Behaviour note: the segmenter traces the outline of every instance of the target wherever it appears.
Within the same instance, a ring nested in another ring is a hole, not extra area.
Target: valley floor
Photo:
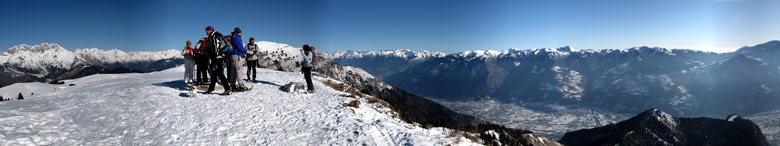
[[[512,128],[526,129],[555,140],[559,139],[567,132],[581,129],[599,127],[612,123],[616,123],[629,118],[634,115],[627,115],[601,111],[579,107],[568,107],[555,104],[530,103],[523,106],[512,104],[501,103],[493,100],[467,101],[447,101],[433,99],[444,105],[460,113],[477,117],[485,120]]]
[[[471,101],[451,101],[439,100],[433,99],[440,103],[460,113],[477,117],[485,120],[512,128],[527,129],[544,136],[555,140],[559,139],[567,132],[582,129],[593,128],[619,122],[627,119],[635,115],[620,114],[607,111],[601,111],[585,107],[569,106],[563,106],[552,103],[548,104],[538,103],[527,103],[523,105],[507,104],[491,100]],[[774,110],[744,117],[756,123],[761,129],[767,140],[774,145],[780,145],[780,110]],[[720,120],[727,116],[716,117],[709,116]]]
[[[164,71],[140,74],[100,74],[72,80],[66,80],[66,85],[53,85],[37,83],[22,83],[0,88],[0,92],[14,96],[19,92],[24,92],[26,97],[31,92],[36,93],[22,100],[0,102],[0,145],[45,145],[49,144],[66,145],[188,145],[192,144],[205,145],[357,145],[361,144],[374,145],[445,145],[449,144],[468,145],[479,145],[466,138],[458,136],[450,136],[450,130],[441,128],[424,129],[417,125],[405,123],[393,117],[389,109],[368,102],[365,98],[351,98],[338,96],[345,93],[333,89],[317,81],[328,80],[315,77],[315,86],[318,90],[314,94],[290,93],[280,90],[280,86],[290,82],[304,82],[301,74],[296,72],[281,72],[270,70],[258,69],[258,82],[252,84],[255,88],[251,91],[237,93],[227,96],[201,94],[191,99],[182,81],[183,67],[178,67]],[[340,106],[353,100],[362,100],[359,108]],[[67,86],[72,83],[76,86]]]
[[[771,144],[778,146],[780,146],[780,110],[774,110],[751,115],[753,116],[744,117],[754,122],[760,127],[762,132],[766,137],[766,138],[770,143]]]

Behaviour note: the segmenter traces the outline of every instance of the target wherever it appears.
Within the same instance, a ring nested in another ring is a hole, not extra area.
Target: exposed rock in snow
[[[569,99],[573,99],[578,101],[582,100],[584,89],[582,86],[582,76],[577,71],[557,66],[554,66],[551,70],[555,72],[556,74],[554,78],[557,82],[548,89],[546,90],[550,91],[554,90],[562,94],[563,98]],[[546,89],[541,89],[544,90]]]
[[[259,57],[258,62],[258,66],[267,66],[267,68],[283,71],[300,71],[300,69],[302,58],[300,51],[300,49],[286,44],[264,41],[260,41],[256,42],[259,48],[258,55]]]

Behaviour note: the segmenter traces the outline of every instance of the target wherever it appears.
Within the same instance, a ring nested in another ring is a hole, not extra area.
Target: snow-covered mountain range
[[[716,53],[682,49],[671,49],[651,47],[639,47],[623,49],[574,49],[570,47],[533,49],[481,50],[463,52],[417,59],[414,64],[408,64],[403,67],[385,65],[384,61],[393,62],[411,61],[412,59],[404,60],[396,55],[376,55],[380,52],[401,52],[409,50],[356,52],[350,55],[331,55],[337,63],[362,68],[372,74],[386,74],[382,79],[390,84],[427,97],[457,101],[487,99],[507,103],[519,104],[536,102],[555,103],[566,105],[587,105],[621,113],[636,113],[649,108],[658,108],[674,115],[687,116],[695,115],[712,116],[726,115],[732,113],[748,115],[780,108],[780,71],[780,59],[776,59],[780,54],[780,41],[771,41],[766,43],[741,48],[737,51],[729,53]],[[397,58],[391,61],[374,58]]]
[[[103,50],[95,48],[89,49],[84,49],[68,50],[57,44],[43,43],[43,44],[31,46],[26,44],[15,46],[8,49],[8,51],[0,53],[0,77],[8,79],[0,82],[0,87],[20,82],[30,82],[34,81],[41,82],[75,78],[98,73],[115,73],[138,72],[146,72],[167,69],[183,63],[182,58],[177,50],[171,50],[152,52],[125,52],[117,49],[107,50]]]
[[[368,51],[334,51],[322,53],[324,57],[331,58],[338,63],[343,64],[347,64],[350,66],[362,67],[363,66],[383,66],[381,67],[368,67],[362,68],[378,78],[382,79],[385,77],[389,76],[417,65],[431,58],[437,58],[445,56],[446,53],[426,51],[414,51],[407,49],[400,49],[398,50]]]
[[[182,63],[183,62],[179,61],[182,57],[179,50],[150,51],[126,52],[116,49],[106,50],[95,48],[88,49],[77,49],[72,51],[91,64],[109,68],[128,68],[141,71],[142,72],[147,72],[166,69],[173,67]]]

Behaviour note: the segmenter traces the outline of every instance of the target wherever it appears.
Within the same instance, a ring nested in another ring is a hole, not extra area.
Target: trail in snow
[[[133,145],[175,145],[198,144],[221,145],[248,144],[271,145],[355,145],[359,144],[376,145],[444,145],[448,144],[477,145],[464,137],[449,137],[449,130],[441,128],[425,129],[393,118],[388,109],[375,104],[370,104],[365,98],[357,98],[362,101],[359,108],[339,107],[343,104],[357,99],[337,96],[344,93],[333,89],[317,82],[325,79],[315,77],[316,94],[289,93],[279,90],[280,86],[290,82],[304,82],[301,74],[296,72],[281,72],[263,69],[258,69],[258,79],[253,90],[226,96],[201,94],[196,98],[190,98],[182,81],[183,67],[178,67],[164,71],[142,74],[100,74],[72,80],[65,80],[68,84],[73,83],[77,86],[57,85],[49,85],[37,83],[22,83],[0,88],[0,92],[16,95],[19,90],[41,90],[24,100],[0,102],[0,145],[43,145],[47,144],[70,145],[106,145],[110,144]]]

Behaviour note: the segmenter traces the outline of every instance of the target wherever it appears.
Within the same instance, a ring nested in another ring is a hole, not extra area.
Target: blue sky
[[[374,50],[407,48],[415,50],[426,50],[452,52],[481,49],[534,48],[570,46],[581,49],[623,48],[639,46],[654,46],[672,48],[686,48],[718,52],[731,51],[740,47],[780,39],[780,9],[774,8],[780,5],[779,0],[718,0],[714,1],[678,0],[629,1],[621,0],[568,1],[560,0],[498,0],[494,1],[484,0],[341,0],[325,1],[303,0],[243,1],[179,1],[81,0],[67,1],[32,0],[28,1],[4,1],[0,8],[0,51],[22,43],[35,44],[46,42],[58,43],[68,49],[87,48],[118,49],[132,51],[175,49],[181,48],[187,40],[196,40],[205,36],[204,27],[212,24],[219,32],[228,33],[235,27],[242,27],[245,42],[249,37],[299,46],[310,43],[322,50]]]

